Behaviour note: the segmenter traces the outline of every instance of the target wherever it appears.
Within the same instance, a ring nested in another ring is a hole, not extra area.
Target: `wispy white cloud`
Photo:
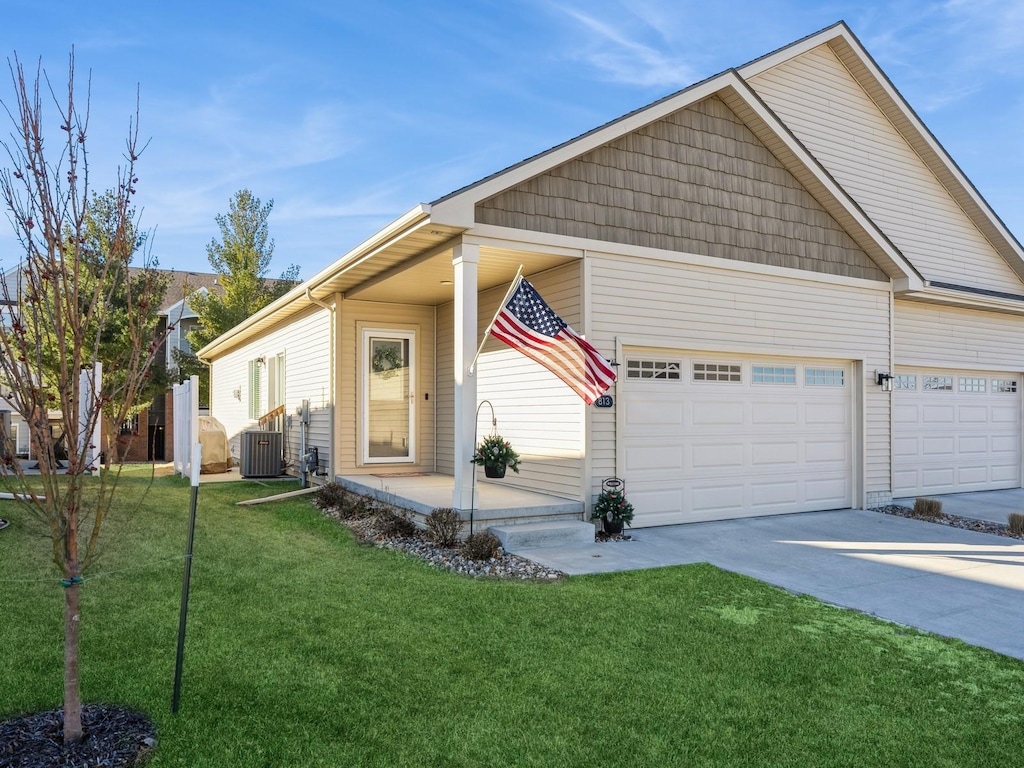
[[[663,17],[645,6],[641,15],[621,8],[608,9],[608,15],[616,17],[614,22],[600,18],[592,12],[587,12],[568,6],[554,6],[566,17],[572,20],[585,40],[573,55],[578,59],[589,63],[614,82],[645,87],[656,86],[673,88],[688,84],[695,79],[693,69],[681,54],[675,51],[655,24]]]

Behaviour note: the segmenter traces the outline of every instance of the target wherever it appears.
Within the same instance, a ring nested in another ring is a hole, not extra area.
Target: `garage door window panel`
[[[796,386],[796,367],[753,365],[751,377],[753,384],[771,384]]]
[[[736,363],[726,363],[694,362],[693,367],[693,382],[721,382],[742,383],[741,365]]]
[[[805,386],[842,387],[845,385],[845,372],[841,369],[811,368],[805,369]]]
[[[922,376],[922,388],[924,391],[947,392],[953,391],[953,376]]]
[[[974,377],[959,377],[959,391],[964,393],[973,392],[984,393],[986,390],[986,379]]]
[[[992,393],[1015,393],[1018,391],[1017,386],[1017,381],[1010,379],[992,379]]]
[[[681,381],[681,365],[680,361],[642,359],[628,359],[626,365],[627,365],[626,375],[627,379],[650,380]]]
[[[914,375],[897,375],[892,378],[893,390],[903,390],[908,391],[917,389],[917,377]]]

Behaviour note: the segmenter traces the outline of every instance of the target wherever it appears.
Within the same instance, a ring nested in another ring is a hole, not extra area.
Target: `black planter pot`
[[[609,521],[605,518],[603,521],[604,530],[607,534],[612,535],[622,534],[624,527],[624,522],[620,520]]]
[[[499,479],[504,477],[506,473],[506,465],[484,465],[485,475],[488,478]]]

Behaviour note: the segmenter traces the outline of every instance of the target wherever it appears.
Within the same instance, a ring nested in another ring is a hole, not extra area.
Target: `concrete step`
[[[488,529],[497,536],[505,550],[510,552],[540,547],[552,547],[575,543],[593,543],[595,534],[595,526],[590,523],[578,520],[555,521],[493,526]]]

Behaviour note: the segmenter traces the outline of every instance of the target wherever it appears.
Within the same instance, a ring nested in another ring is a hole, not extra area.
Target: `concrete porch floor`
[[[582,502],[516,488],[502,483],[477,480],[473,519],[486,525],[501,523],[525,523],[560,520],[581,520],[584,509]],[[377,474],[343,475],[336,476],[336,482],[349,490],[410,509],[418,514],[427,515],[436,508],[452,506],[454,480],[452,476],[434,473],[392,473],[382,472]],[[468,510],[464,510],[464,516],[468,516]]]

